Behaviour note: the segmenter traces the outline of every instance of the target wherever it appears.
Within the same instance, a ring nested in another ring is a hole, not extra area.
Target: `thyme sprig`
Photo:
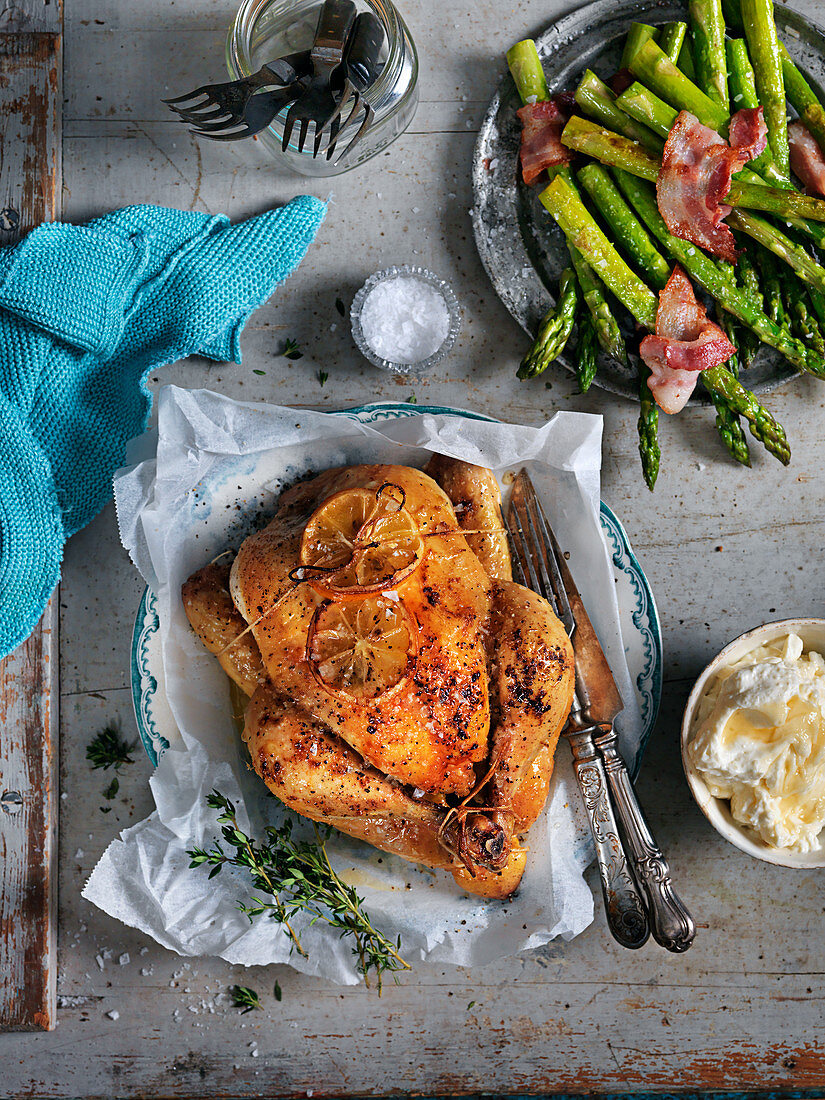
[[[114,767],[117,772],[122,765],[134,763],[129,753],[134,752],[137,742],[127,743],[122,737],[117,727],[113,724],[109,724],[95,736],[87,746],[86,757],[94,769]]]
[[[292,942],[292,947],[305,957],[307,953],[290,922],[299,913],[309,915],[311,925],[321,920],[340,932],[341,937],[352,937],[357,969],[369,985],[370,973],[375,975],[380,994],[383,974],[409,969],[409,965],[400,955],[401,937],[394,943],[374,927],[355,888],[345,883],[332,868],[324,843],[333,830],[315,825],[315,842],[292,838],[293,820],[288,818],[281,826],[269,826],[266,830],[266,842],[258,842],[238,829],[234,804],[217,790],[207,796],[207,804],[218,811],[223,841],[233,851],[229,855],[216,838],[211,849],[194,848],[187,853],[192,860],[190,867],[210,866],[209,878],[215,877],[227,865],[247,869],[256,892],[265,896],[252,898],[250,904],[238,901],[238,908],[252,920],[265,913],[282,926]]]
[[[232,998],[233,1007],[242,1009],[241,1014],[245,1014],[250,1011],[262,1008],[257,992],[250,988],[237,985],[235,985],[229,988],[229,993]]]

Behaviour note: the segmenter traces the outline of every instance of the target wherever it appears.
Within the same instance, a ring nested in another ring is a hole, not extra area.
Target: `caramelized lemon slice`
[[[301,543],[300,562],[307,578],[319,589],[341,596],[360,596],[393,588],[412,573],[423,556],[423,541],[415,521],[403,505],[403,493],[398,486],[388,484],[375,491],[364,489],[345,490],[334,495],[317,509],[308,522]]]
[[[307,658],[317,679],[329,690],[349,696],[358,701],[369,701],[397,686],[406,678],[414,663],[417,649],[415,625],[401,604],[379,596],[370,596],[357,604],[326,601],[315,611],[307,639]]]

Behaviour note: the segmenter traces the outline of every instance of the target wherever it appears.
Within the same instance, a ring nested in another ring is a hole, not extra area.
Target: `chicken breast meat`
[[[504,898],[517,889],[526,861],[520,839],[539,815],[547,797],[556,745],[573,700],[573,652],[563,627],[545,600],[512,581],[507,540],[501,521],[499,488],[490,471],[437,455],[424,471],[402,466],[366,465],[329,470],[285,492],[269,525],[245,540],[231,565],[214,563],[198,571],[183,585],[183,603],[194,632],[249,699],[243,733],[254,768],[275,795],[294,810],[411,861],[452,872],[462,889],[485,897]]]

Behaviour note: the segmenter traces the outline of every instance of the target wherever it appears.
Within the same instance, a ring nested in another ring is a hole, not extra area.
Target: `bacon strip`
[[[800,179],[808,192],[814,192],[825,197],[825,157],[815,138],[800,120],[795,120],[788,125],[788,133],[791,167],[796,176]]]
[[[733,235],[723,220],[732,209],[723,201],[730,189],[733,174],[764,150],[767,142],[767,131],[760,108],[739,110],[730,120],[730,145],[716,132],[701,124],[695,116],[685,111],[680,112],[665,144],[662,163],[657,182],[657,199],[660,212],[672,234],[693,243],[732,263],[737,256]]]
[[[560,137],[571,113],[564,101],[554,97],[550,100],[525,105],[516,112],[522,123],[520,158],[524,182],[530,186],[545,169],[553,165],[571,163],[571,151],[561,144]]]
[[[708,319],[705,308],[697,301],[691,284],[678,264],[659,296],[656,321],[656,335],[647,335],[640,345],[640,355],[650,369],[649,387],[659,407],[666,413],[676,413],[683,408],[694,389],[701,371],[725,362],[735,353],[735,348],[719,327]]]

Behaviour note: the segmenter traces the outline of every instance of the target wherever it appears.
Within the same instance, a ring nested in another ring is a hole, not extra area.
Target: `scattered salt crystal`
[[[66,800],[68,797],[68,793],[64,791],[60,794],[61,800]]]
[[[153,974],[153,967],[145,967],[140,969],[140,976],[147,977]]]
[[[188,1010],[190,1013],[197,1014],[199,1011],[198,1007],[193,1005],[189,1005],[191,1006],[188,1006]]]
[[[533,105],[537,102],[537,95],[531,95],[526,98],[526,103]]]
[[[130,960],[130,956],[127,951],[119,956],[118,960],[119,966],[125,966],[129,964]]]
[[[417,207],[413,207],[412,210],[413,213],[416,214],[420,212],[420,209]]]
[[[361,327],[365,341],[376,355],[393,363],[408,364],[417,363],[432,356],[444,342],[449,332],[450,316],[443,295],[435,288],[413,276],[398,276],[378,283],[367,296],[361,311]]]
[[[85,853],[83,849],[78,847],[75,853],[75,859],[80,860],[84,857]]]
[[[110,1020],[114,1021],[118,1020],[120,1016],[119,1011],[115,1010],[107,1011],[106,1015]]]
[[[449,192],[448,194],[448,198],[455,200],[457,196],[455,192]]]
[[[105,968],[105,963],[103,958],[99,953],[95,957],[97,965],[102,972]]]
[[[259,1056],[259,1052],[258,1049],[255,1049],[251,1051],[251,1055],[254,1059],[255,1058]]]
[[[149,948],[145,946],[141,948],[139,952],[141,956],[145,956],[148,952]]]

